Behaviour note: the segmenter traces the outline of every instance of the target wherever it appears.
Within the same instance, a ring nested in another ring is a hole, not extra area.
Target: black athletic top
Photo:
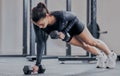
[[[63,31],[63,30],[65,27],[66,25],[67,27],[68,21],[70,25],[70,21],[71,22],[77,17],[72,14],[68,12],[62,11],[53,11],[55,12],[51,12],[51,16],[52,15],[56,18],[56,22],[52,25],[48,26],[44,29],[43,30],[49,34],[50,32],[54,30]]]
[[[75,35],[80,34],[83,30],[84,26],[73,13],[66,11],[53,11],[55,12],[51,12],[51,16],[52,15],[56,18],[56,22],[52,25],[45,27],[47,28],[41,29],[44,31],[48,34],[52,31],[56,30],[60,31],[64,31],[68,32],[71,36],[71,37]]]

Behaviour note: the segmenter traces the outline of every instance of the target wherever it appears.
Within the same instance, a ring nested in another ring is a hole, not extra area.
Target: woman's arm
[[[37,49],[37,53],[36,60],[37,58],[36,63],[37,66],[41,65],[42,55],[43,55],[43,51],[45,48],[45,42],[43,32],[38,26],[34,25],[34,29],[36,36]]]

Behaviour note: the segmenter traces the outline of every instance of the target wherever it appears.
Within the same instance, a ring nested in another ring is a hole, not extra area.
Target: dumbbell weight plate
[[[23,71],[25,75],[27,75],[31,74],[32,70],[33,69],[29,67],[31,66],[24,66]]]

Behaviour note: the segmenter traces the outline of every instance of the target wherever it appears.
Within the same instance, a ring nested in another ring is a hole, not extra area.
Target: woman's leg
[[[83,31],[83,32],[76,36],[77,38],[78,39],[83,40],[85,43],[95,47],[99,49],[105,53],[107,55],[109,55],[111,52],[107,45],[102,41],[94,38],[90,33],[87,28],[86,26]]]
[[[93,53],[91,54],[98,55],[99,53],[99,52],[96,48],[85,43],[81,40],[79,40],[74,36],[69,43],[75,46],[81,47],[87,51]]]
[[[85,27],[82,33],[76,36],[74,36],[70,42],[70,44],[71,44],[81,47],[90,52],[96,55],[97,55],[97,61],[98,59],[97,64],[97,68],[100,68],[105,67],[105,60],[106,62],[106,67],[110,68],[114,68],[116,64],[116,60],[117,56],[114,52],[111,52],[107,45],[102,41],[94,38],[93,37],[90,33],[86,27]],[[106,56],[103,54],[98,52],[94,47],[96,47],[102,51],[108,56],[107,61],[106,60]]]
[[[79,41],[75,36],[71,39],[70,44],[80,47],[81,47],[87,51],[93,53],[91,54],[97,55],[97,61],[98,59],[97,64],[97,68],[101,68],[105,66],[105,63],[104,63],[106,59],[105,55],[104,55],[97,49],[93,46],[91,46],[87,44],[86,43],[79,39]]]
[[[116,64],[116,61],[117,57],[116,53],[110,51],[110,50],[106,44],[102,41],[94,38],[90,33],[87,28],[86,26],[83,31],[83,32],[76,36],[77,39],[80,40],[84,41],[86,44],[93,46],[99,49],[104,52],[107,56],[108,57],[106,63],[106,67],[109,68],[114,68]],[[104,56],[105,55],[101,55],[101,54],[97,56],[98,60],[97,65],[98,69],[100,67],[104,67],[104,61],[106,60]]]

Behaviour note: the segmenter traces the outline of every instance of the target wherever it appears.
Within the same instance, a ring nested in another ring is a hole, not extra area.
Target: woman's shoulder
[[[51,14],[54,15],[60,16],[63,15],[63,11],[51,11]]]
[[[52,11],[50,14],[56,17],[57,19],[62,20],[64,17],[63,11]]]
[[[62,15],[69,14],[73,15],[72,14],[74,15],[74,13],[70,11],[58,10],[60,11],[51,11],[51,14]]]
[[[70,11],[67,11],[61,10],[59,11],[52,11],[51,14],[55,16],[62,17],[72,16],[76,16],[75,13],[74,13]]]

